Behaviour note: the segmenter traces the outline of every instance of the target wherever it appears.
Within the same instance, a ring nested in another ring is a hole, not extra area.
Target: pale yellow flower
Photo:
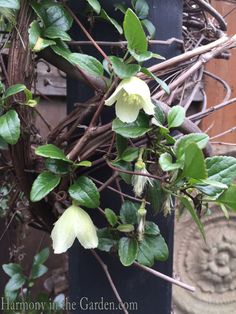
[[[75,205],[71,205],[62,215],[56,222],[52,231],[51,236],[53,243],[54,254],[59,254],[67,251],[72,245],[76,237],[80,243],[84,248],[89,249],[96,248],[98,245],[98,239],[96,231],[96,228],[93,223],[89,215],[81,208]]]
[[[121,81],[112,95],[105,101],[105,105],[110,106],[116,103],[115,107],[116,111],[116,116],[123,122],[129,123],[134,122],[137,118],[140,110],[143,109],[147,115],[154,115],[154,106],[152,102],[149,88],[147,84],[142,80],[136,77],[131,77]]]

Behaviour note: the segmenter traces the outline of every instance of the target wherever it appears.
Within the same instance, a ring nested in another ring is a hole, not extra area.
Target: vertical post
[[[170,285],[164,281],[142,271],[133,266],[127,268],[121,265],[117,257],[107,254],[99,253],[107,265],[117,288],[124,302],[129,302],[130,308],[129,313],[133,312],[141,314],[171,314],[171,298],[172,290]],[[115,313],[122,310],[114,309],[106,310],[104,307],[105,302],[113,302],[118,307],[117,301],[112,291],[105,275],[101,267],[97,262],[89,250],[85,250],[76,243],[69,252],[70,286],[70,296],[71,302],[76,302],[76,309],[73,313]],[[181,39],[182,17],[182,0],[149,0],[150,12],[150,18],[156,27],[156,39],[165,40],[173,37]],[[156,263],[154,268],[170,276],[172,275],[173,237],[174,219],[170,216],[165,219],[161,213],[156,217],[151,218],[157,222],[170,250],[170,256],[167,262],[163,263]],[[68,79],[68,111],[72,110],[73,103],[89,98],[91,91],[80,83]],[[111,27],[103,23],[98,23],[93,34],[94,38],[98,40],[117,40],[117,37]],[[181,53],[179,46],[175,44],[170,45],[160,45],[152,46],[151,50],[159,53],[167,58],[169,58]],[[103,208],[108,207],[118,211],[120,200],[115,193],[102,191]],[[97,213],[90,210],[89,214],[91,215],[96,225],[100,227],[104,227],[104,221]],[[110,175],[107,169],[103,168],[96,173],[97,178],[105,181]],[[81,10],[81,5],[71,0],[71,5],[75,12]],[[78,29],[74,29],[72,36],[81,40],[83,36]],[[87,47],[83,51],[92,55],[99,57],[92,47]],[[109,6],[116,1],[101,1],[101,5],[109,5],[106,9],[109,13]],[[105,119],[113,119],[110,115],[110,111],[105,111],[106,116]],[[94,309],[95,302],[100,302],[101,308]],[[124,191],[130,194],[130,190]],[[111,14],[114,16],[114,10]]]

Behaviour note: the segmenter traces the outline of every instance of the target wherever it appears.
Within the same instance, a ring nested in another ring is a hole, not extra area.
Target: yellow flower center
[[[133,94],[129,94],[125,92],[124,92],[122,96],[122,99],[123,97],[125,103],[128,105],[135,105],[140,106],[141,102],[141,99],[139,95]]]

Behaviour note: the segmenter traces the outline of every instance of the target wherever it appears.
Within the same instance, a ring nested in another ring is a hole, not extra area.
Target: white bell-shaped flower
[[[116,108],[116,116],[123,122],[129,123],[133,122],[137,119],[140,109],[144,110],[146,114],[150,115],[154,115],[154,106],[152,102],[149,88],[147,84],[142,80],[136,77],[131,77],[121,81],[111,96],[105,101],[105,105],[110,106],[116,103],[115,110]]]
[[[67,251],[72,245],[76,237],[80,243],[84,248],[89,249],[96,248],[98,245],[98,239],[96,231],[96,228],[93,223],[89,215],[81,208],[73,204],[67,209],[65,211],[62,215],[56,222],[52,231],[51,236],[52,237],[54,253],[59,254]]]
[[[143,175],[133,175],[132,178],[133,191],[137,197],[141,197],[143,193],[145,187],[148,182],[152,187],[152,179],[144,175],[148,174],[149,174],[146,168],[146,167],[145,163],[141,160],[138,160],[135,164],[135,172],[141,172]]]

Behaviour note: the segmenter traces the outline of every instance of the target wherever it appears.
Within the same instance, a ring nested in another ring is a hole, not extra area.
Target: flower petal
[[[78,214],[77,212],[78,218],[75,224],[74,225],[74,230],[79,241],[84,248],[89,249],[96,248],[98,245],[98,239],[96,229],[89,215],[82,208],[78,208]]]
[[[143,102],[143,106],[142,106],[144,111],[145,111],[146,114],[150,115],[154,115],[155,111],[154,110],[154,105],[151,100],[151,98],[149,101],[145,101]]]
[[[121,97],[117,100],[116,107],[116,115],[122,122],[129,123],[133,122],[137,119],[139,112],[139,110],[143,107],[135,103],[134,104],[130,103],[127,105],[122,97]]]
[[[148,85],[142,80],[136,77],[130,77],[132,78],[125,79],[122,81],[123,85],[123,89],[130,95],[131,94],[135,94],[140,96],[145,100],[151,99],[150,98],[150,91]]]
[[[74,212],[75,211],[71,210],[72,205],[71,207],[67,209],[57,221],[55,224],[51,234],[51,236],[53,243],[53,249],[55,254],[59,254],[67,251],[72,245],[75,239],[76,235],[73,228],[71,228],[71,224],[74,218]]]
[[[105,105],[110,106],[112,106],[123,93],[123,80],[117,87],[116,89],[109,98],[105,100]]]

